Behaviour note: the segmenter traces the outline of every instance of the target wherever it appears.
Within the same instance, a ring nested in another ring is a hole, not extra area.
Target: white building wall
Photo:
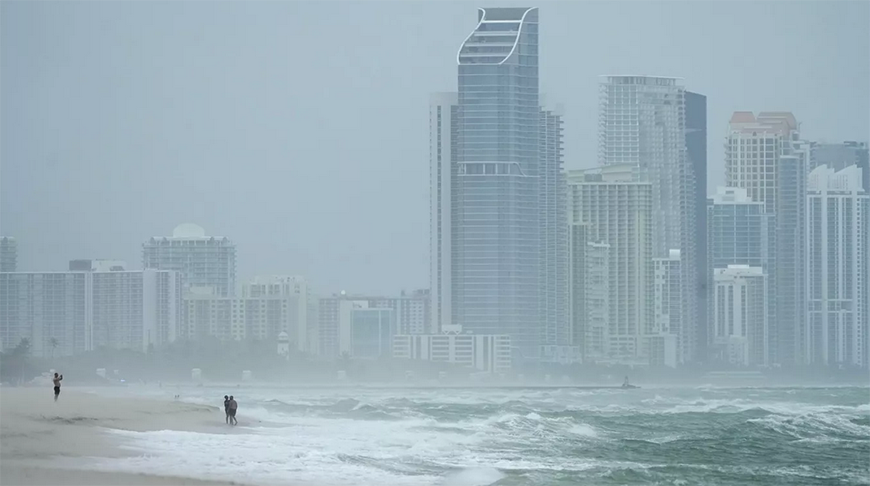
[[[461,326],[453,325],[447,325],[443,334],[433,335],[394,335],[392,350],[394,358],[436,361],[452,363],[487,372],[500,372],[509,370],[511,366],[511,341],[509,335],[478,335],[461,333]]]
[[[438,332],[441,325],[452,325],[452,242],[453,209],[451,201],[452,197],[452,176],[454,168],[453,112],[458,104],[458,94],[453,93],[434,93],[430,99],[430,275],[431,321],[430,328],[423,332]]]
[[[806,363],[818,364],[866,366],[867,338],[868,264],[867,228],[870,221],[870,197],[862,187],[863,170],[853,165],[838,171],[822,164],[809,174],[807,196],[807,295],[809,312],[806,325],[803,354]]]
[[[762,366],[768,364],[768,345],[766,341],[768,324],[765,276],[762,268],[743,265],[730,265],[726,268],[714,269],[714,288],[713,342],[720,353],[723,360],[733,364],[748,366]]]

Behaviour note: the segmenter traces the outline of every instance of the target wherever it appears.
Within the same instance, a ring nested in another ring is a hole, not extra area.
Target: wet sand
[[[64,388],[58,401],[54,403],[51,388],[13,388],[3,387],[0,391],[0,484],[5,485],[214,485],[241,484],[230,479],[220,482],[162,476],[158,471],[153,475],[131,474],[85,470],[89,458],[99,457],[110,458],[135,455],[135,452],[125,450],[106,436],[104,428],[138,431],[175,430],[214,433],[233,433],[234,429],[224,426],[224,412],[216,407],[179,402],[129,398],[108,398]]]

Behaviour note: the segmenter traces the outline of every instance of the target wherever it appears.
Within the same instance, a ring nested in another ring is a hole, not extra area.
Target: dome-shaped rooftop
[[[184,223],[175,227],[173,231],[173,238],[202,238],[206,236],[205,231],[201,226],[191,223]]]

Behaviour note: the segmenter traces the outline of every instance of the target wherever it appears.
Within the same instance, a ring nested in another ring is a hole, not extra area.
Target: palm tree
[[[49,339],[49,343],[51,347],[51,357],[53,360],[54,356],[55,350],[59,345],[59,341],[55,338],[53,337]]]

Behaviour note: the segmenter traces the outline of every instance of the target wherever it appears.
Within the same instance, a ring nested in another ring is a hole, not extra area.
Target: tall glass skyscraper
[[[476,334],[510,334],[515,348],[528,358],[538,358],[544,345],[568,344],[567,299],[567,220],[564,202],[567,192],[562,166],[562,139],[561,116],[541,110],[539,102],[538,61],[538,10],[534,8],[499,8],[478,10],[478,23],[457,52],[458,90],[454,104],[449,95],[436,95],[430,105],[431,163],[432,285],[434,325],[457,324]]]

